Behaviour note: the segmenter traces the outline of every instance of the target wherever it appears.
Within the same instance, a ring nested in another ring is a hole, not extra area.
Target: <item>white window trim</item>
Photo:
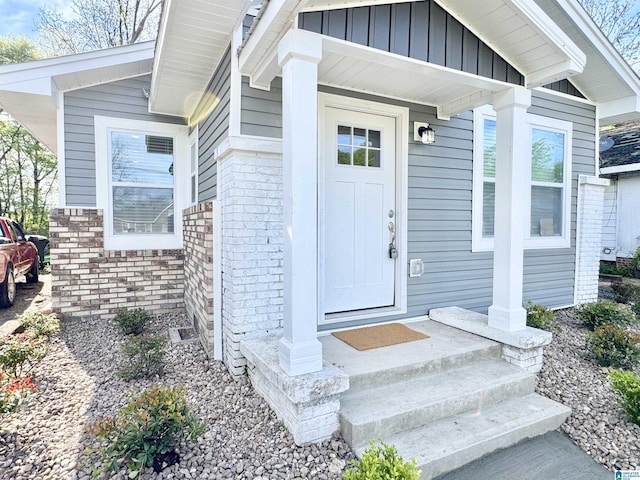
[[[563,235],[548,237],[532,237],[530,233],[531,229],[531,221],[530,217],[531,207],[531,158],[528,162],[528,167],[524,173],[529,187],[526,197],[526,203],[523,210],[528,213],[524,225],[524,249],[533,249],[569,248],[571,244],[571,199],[573,183],[571,179],[572,171],[572,136],[573,126],[572,122],[564,121],[532,114],[527,114],[527,132],[526,137],[531,144],[531,132],[533,128],[561,131],[565,136],[565,157],[563,179]],[[472,251],[492,251],[494,247],[494,238],[485,238],[482,234],[483,212],[484,162],[484,120],[488,118],[495,120],[496,115],[490,104],[474,110],[473,154],[472,211]]]
[[[199,202],[199,134],[198,124],[193,129],[192,133],[189,136],[189,205],[197,205]],[[193,203],[191,200],[191,189],[192,179],[195,175],[195,200]],[[196,159],[195,164],[195,170],[191,170],[191,151],[195,146],[195,155]]]
[[[189,188],[185,178],[190,165],[188,139],[188,128],[184,126],[112,117],[94,116],[95,149],[96,169],[96,206],[104,211],[104,250],[182,249],[183,245],[181,216],[183,209],[189,205]],[[112,130],[142,132],[170,136],[174,138],[174,234],[113,235],[113,211],[111,203],[111,182],[109,153],[110,149],[109,134]]]

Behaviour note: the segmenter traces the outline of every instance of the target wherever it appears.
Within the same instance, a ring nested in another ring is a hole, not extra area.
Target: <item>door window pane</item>
[[[381,164],[381,131],[341,125],[337,126],[337,163],[341,165],[350,165],[362,167],[367,167],[380,168]]]

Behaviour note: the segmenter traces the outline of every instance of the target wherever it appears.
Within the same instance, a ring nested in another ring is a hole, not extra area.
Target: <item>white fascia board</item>
[[[640,163],[636,163],[632,164],[623,165],[607,167],[600,168],[600,173],[604,175],[632,172],[640,171]]]
[[[536,3],[529,0],[510,0],[513,6],[529,20],[529,24],[542,36],[547,39],[552,43],[567,56],[567,61],[558,67],[562,69],[568,66],[574,73],[578,73],[582,72],[586,63],[586,55],[573,41],[569,36],[556,25],[553,21]]]
[[[165,50],[164,46],[170,24],[169,19],[169,14],[175,4],[175,2],[171,0],[164,0],[162,11],[156,43],[156,53],[154,56],[154,60],[152,70],[152,76],[150,88],[149,109],[152,112],[152,106],[154,103],[155,93],[158,89],[157,86],[162,76],[160,73],[160,67],[162,60],[162,54]]]
[[[251,83],[258,88],[266,89],[275,75],[273,66],[273,62],[277,57],[277,46],[280,39],[293,24],[299,12],[306,6],[307,0],[271,0],[266,3],[266,7],[245,43],[241,47],[238,64],[240,72],[244,75],[248,75],[251,79]]]
[[[584,63],[580,64],[571,60],[553,65],[537,71],[528,73],[525,77],[525,81],[527,88],[531,89],[539,87],[561,80],[571,77],[573,75],[581,73],[584,67]]]
[[[600,122],[602,125],[620,123],[631,120],[636,120],[640,119],[640,92],[637,94],[632,96],[598,104],[598,111]]]
[[[640,92],[640,79],[638,76],[606,37],[601,30],[577,1],[573,0],[556,0],[556,2],[570,17],[576,25],[585,35],[590,40],[593,45],[610,64],[618,76],[635,92]]]
[[[26,93],[43,94],[46,90],[51,96],[50,82],[58,77],[94,69],[106,69],[112,67],[116,68],[124,64],[137,62],[152,59],[154,49],[154,42],[145,42],[123,47],[118,47],[102,50],[17,64],[0,67],[0,89]],[[65,91],[65,85],[57,85],[60,90]],[[47,82],[48,86],[44,88],[42,82]]]

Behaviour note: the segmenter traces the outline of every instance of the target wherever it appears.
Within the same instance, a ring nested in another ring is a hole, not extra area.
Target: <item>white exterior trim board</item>
[[[640,171],[640,163],[635,163],[631,164],[623,165],[607,167],[600,168],[600,174],[604,175],[622,173],[633,172]]]

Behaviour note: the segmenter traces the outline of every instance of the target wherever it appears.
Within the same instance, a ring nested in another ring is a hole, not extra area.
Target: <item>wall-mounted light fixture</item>
[[[433,144],[435,141],[435,133],[433,129],[429,125],[429,123],[414,122],[414,139],[416,142],[420,142],[424,144]]]

